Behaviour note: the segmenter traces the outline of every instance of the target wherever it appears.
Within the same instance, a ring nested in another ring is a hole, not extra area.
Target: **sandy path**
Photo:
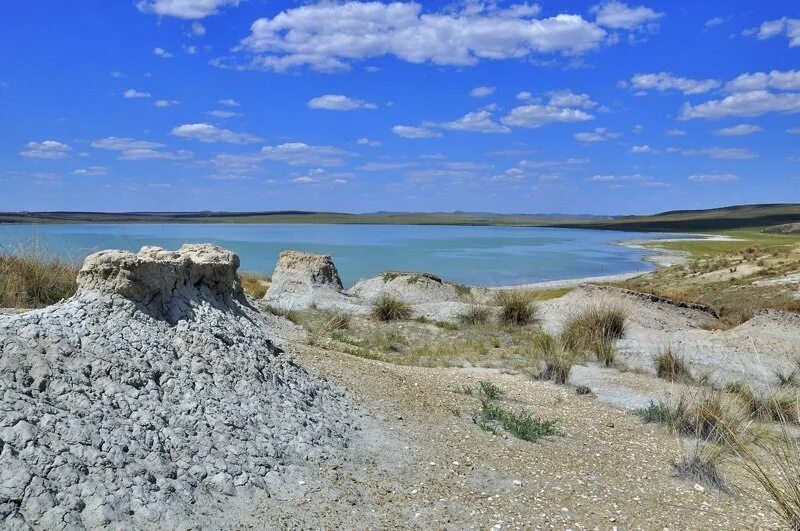
[[[695,490],[693,483],[675,479],[671,463],[680,456],[680,443],[660,428],[642,424],[637,418],[587,396],[575,396],[574,390],[491,370],[465,369],[428,369],[398,366],[300,346],[296,352],[301,363],[345,388],[364,409],[369,425],[364,460],[325,471],[302,486],[291,507],[274,499],[254,508],[254,517],[269,510],[285,526],[401,528],[632,529],[742,529],[775,528],[774,521],[746,496]],[[491,380],[507,391],[506,406],[523,407],[545,418],[557,419],[561,435],[536,443],[494,436],[478,428],[470,418],[478,403],[477,397],[452,392],[463,385],[476,386],[479,380]]]

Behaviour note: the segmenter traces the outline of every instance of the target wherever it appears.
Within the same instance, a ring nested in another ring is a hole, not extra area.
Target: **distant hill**
[[[298,211],[200,212],[124,212],[120,213],[55,211],[51,212],[22,212],[0,213],[0,223],[235,223],[380,224],[497,226],[534,226],[639,231],[683,232],[749,228],[761,228],[774,225],[800,222],[800,204],[753,204],[703,210],[679,210],[644,216],[624,216],[610,217],[583,215],[543,214],[499,214],[478,212],[426,213],[382,212],[362,214]]]

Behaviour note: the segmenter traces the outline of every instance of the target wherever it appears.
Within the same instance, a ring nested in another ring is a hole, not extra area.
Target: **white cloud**
[[[653,23],[663,16],[663,13],[659,13],[651,9],[644,6],[630,7],[624,3],[614,0],[613,0],[594,6],[590,11],[596,15],[596,23],[602,26],[613,29],[625,29],[630,30],[635,29],[645,24]]]
[[[560,107],[578,107],[588,109],[598,106],[596,102],[592,101],[588,94],[576,94],[567,89],[565,90],[547,92],[550,97],[549,101],[549,105]]]
[[[774,70],[767,72],[744,73],[725,85],[725,89],[730,92],[741,92],[770,89],[785,90],[800,90],[800,70],[795,70],[783,71]]]
[[[657,90],[661,91],[678,90],[687,95],[704,93],[719,87],[722,83],[713,79],[697,80],[681,77],[674,76],[666,71],[652,74],[635,74],[631,79],[630,84],[634,89],[641,90]]]
[[[454,121],[432,124],[438,127],[449,130],[486,133],[509,133],[512,129],[493,121],[491,113],[485,110],[472,112]]]
[[[174,128],[171,132],[172,135],[188,139],[197,140],[207,143],[215,143],[248,144],[257,143],[263,141],[259,137],[245,133],[239,133],[217,127],[213,125],[204,123],[197,123],[193,124],[184,124]]]
[[[668,186],[668,184],[666,183],[654,180],[652,177],[638,174],[628,175],[620,175],[599,174],[589,178],[590,181],[595,182],[608,183],[615,187],[620,187],[625,185],[634,184],[647,187],[659,187]]]
[[[308,184],[317,182],[317,180],[309,176],[302,176],[300,177],[295,178],[291,181],[294,183],[303,184]]]
[[[206,35],[206,29],[202,23],[196,21],[191,24],[191,32],[193,36],[200,37]]]
[[[185,150],[180,150],[176,152],[161,150],[165,145],[157,142],[137,140],[125,137],[107,137],[107,138],[96,140],[91,143],[91,146],[95,148],[120,152],[119,159],[124,160],[182,160],[193,157],[193,153]]]
[[[108,174],[108,168],[99,166],[91,166],[86,168],[77,169],[72,172],[74,175],[87,176],[100,176]]]
[[[163,16],[170,16],[185,19],[201,19],[218,13],[219,8],[229,6],[238,6],[240,0],[140,0],[137,4],[138,9],[143,12],[152,13]]]
[[[666,131],[667,136],[683,136],[687,134],[684,130],[676,128],[671,128]]]
[[[501,120],[504,125],[515,127],[537,128],[550,123],[563,122],[580,122],[591,120],[593,116],[579,109],[563,108],[550,105],[523,105],[515,108]]]
[[[727,21],[727,19],[722,17],[713,17],[705,22],[705,26],[708,28],[715,27],[722,24]]]
[[[180,102],[177,100],[158,99],[155,103],[155,107],[165,108],[170,106],[179,104]]]
[[[470,95],[474,97],[486,97],[492,95],[495,91],[496,87],[492,86],[480,86],[474,88],[470,91]]]
[[[372,140],[368,138],[364,137],[360,138],[356,141],[357,145],[360,145],[372,147],[379,147],[383,144],[380,141],[376,140]]]
[[[800,46],[800,18],[793,19],[786,17],[779,19],[766,21],[761,24],[757,31],[751,29],[745,33],[748,35],[754,35],[761,40],[768,39],[780,35],[785,34],[789,42],[789,47],[793,47]]]
[[[749,124],[740,124],[735,126],[719,129],[714,132],[715,135],[720,136],[744,136],[762,132],[764,131],[760,126]]]
[[[696,105],[685,103],[681,109],[680,120],[687,120],[701,118],[715,119],[729,116],[746,117],[755,117],[772,112],[791,113],[800,112],[800,93],[781,93],[777,94],[762,90],[734,93],[720,100],[712,100]]]
[[[280,71],[304,65],[323,71],[346,70],[351,62],[369,58],[391,55],[407,62],[465,66],[475,64],[481,59],[521,59],[533,53],[556,53],[579,54],[599,47],[607,37],[605,30],[577,15],[562,14],[542,19],[532,18],[535,8],[503,10],[465,10],[461,12],[450,10],[422,13],[422,4],[407,2],[357,2],[335,3],[324,2],[287,9],[272,18],[260,18],[251,25],[251,34],[242,41],[240,49],[260,55],[247,67]]]
[[[172,58],[173,54],[167,51],[160,47],[156,47],[153,51],[154,54],[159,57],[164,58]]]
[[[327,94],[322,96],[316,97],[308,101],[308,107],[314,109],[344,111],[348,111],[360,109],[376,109],[377,105],[357,99],[352,98],[342,95]]]
[[[230,111],[215,110],[213,111],[208,111],[207,114],[219,118],[225,119],[241,115],[238,113]]]
[[[532,98],[532,93],[528,91],[520,91],[516,96],[516,98],[523,101],[528,100]]]
[[[441,133],[424,127],[420,127],[400,125],[392,126],[392,132],[397,135],[405,138],[414,139],[442,137]]]
[[[645,144],[646,145],[633,146],[629,152],[639,154],[644,153],[649,153],[653,152],[653,150],[650,146]]]
[[[127,89],[123,94],[124,98],[130,99],[143,98],[150,98],[151,94],[147,92],[141,92],[134,89]]]
[[[605,128],[596,128],[594,131],[590,132],[575,133],[574,137],[577,141],[588,143],[592,143],[605,142],[619,137],[619,133],[614,133]]]
[[[800,127],[796,127],[798,128],[791,128],[786,130],[787,133],[792,134],[800,134]]]
[[[331,146],[314,146],[303,143],[287,143],[276,146],[264,146],[258,155],[261,159],[282,162],[290,165],[307,166],[334,166],[343,164],[345,158],[351,156],[351,154],[339,148]]]
[[[688,156],[706,156],[713,159],[747,160],[757,158],[758,154],[748,149],[742,148],[733,148],[711,147],[710,148],[694,149],[687,149],[682,151],[682,154]]]
[[[20,153],[21,156],[39,159],[60,159],[65,158],[72,149],[69,145],[57,141],[49,140],[41,142],[30,142],[26,145],[26,149]]]
[[[737,176],[733,174],[727,173],[725,174],[704,174],[692,175],[687,178],[691,181],[700,182],[732,182],[740,180]]]
[[[237,101],[233,99],[221,99],[217,101],[219,104],[230,107],[239,107],[240,105],[241,104]]]

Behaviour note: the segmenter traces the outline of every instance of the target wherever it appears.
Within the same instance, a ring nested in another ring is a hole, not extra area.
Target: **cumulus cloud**
[[[720,82],[714,79],[697,80],[675,76],[667,72],[658,72],[660,73],[645,74],[639,73],[633,76],[630,81],[630,86],[635,89],[640,90],[656,90],[660,91],[677,90],[687,95],[705,93],[721,86]],[[625,82],[620,86],[628,86]]]
[[[548,92],[549,100],[549,105],[560,107],[578,107],[588,109],[598,106],[596,102],[592,101],[589,95],[581,93],[582,94],[574,94],[570,89],[561,90]]]
[[[163,150],[164,144],[156,142],[138,140],[126,137],[108,137],[103,139],[99,139],[92,142],[91,146],[95,148],[119,152],[119,159],[124,160],[181,160],[193,157],[192,151],[182,150],[174,152]]]
[[[653,152],[653,150],[650,146],[645,144],[646,145],[643,145],[633,146],[630,151],[631,153],[640,154],[645,153],[649,153]]]
[[[687,178],[691,181],[700,182],[731,182],[739,180],[738,176],[728,173],[722,174],[704,174],[692,175]]]
[[[682,154],[688,156],[706,156],[713,159],[747,160],[757,158],[758,154],[748,149],[742,148],[735,148],[711,147],[710,148],[694,149],[687,149],[682,151]]]
[[[747,30],[746,35],[755,35],[760,41],[784,34],[789,41],[789,47],[793,47],[800,46],[800,18],[794,18],[782,17],[782,18],[763,22],[757,30]]]
[[[438,123],[433,125],[449,130],[486,133],[510,133],[511,129],[494,121],[490,112],[485,110],[472,112],[454,121]]]
[[[530,100],[533,96],[531,92],[527,91],[522,91],[518,93],[517,92],[516,98],[519,100]]]
[[[730,92],[741,92],[770,89],[774,89],[786,91],[795,90],[800,90],[800,70],[781,71],[775,70],[768,72],[745,73],[726,84],[725,89]]]
[[[74,175],[87,176],[102,176],[108,174],[108,168],[99,166],[91,166],[86,168],[77,169],[72,172]]]
[[[392,132],[395,134],[404,138],[415,139],[441,137],[442,135],[438,132],[425,127],[420,127],[400,125],[392,126]]]
[[[597,24],[612,29],[621,29],[632,30],[644,25],[654,23],[664,15],[644,6],[630,7],[626,4],[615,0],[612,0],[592,7],[590,11],[595,14]]]
[[[191,32],[192,36],[199,37],[206,35],[206,29],[202,23],[196,21],[191,24]]]
[[[356,144],[359,145],[373,147],[379,147],[383,144],[380,141],[376,140],[372,140],[368,138],[364,137],[357,139]]]
[[[219,118],[225,119],[241,115],[238,113],[230,111],[218,110],[208,111],[207,114]]]
[[[350,63],[368,58],[392,55],[406,62],[464,66],[473,65],[482,59],[519,59],[534,53],[554,53],[579,54],[599,47],[605,41],[606,31],[578,15],[561,14],[541,19],[532,18],[538,10],[519,6],[506,10],[465,8],[462,12],[447,11],[423,13],[422,4],[407,2],[357,2],[335,3],[324,2],[287,9],[272,18],[260,18],[251,25],[251,34],[241,42],[239,50],[257,54],[248,68],[282,71],[304,65],[323,71],[335,71],[349,68]],[[217,61],[218,66],[225,66],[224,61]]]
[[[790,113],[800,112],[800,93],[773,93],[763,90],[735,93],[720,100],[712,100],[696,105],[685,103],[682,107],[679,120],[688,120],[701,118],[710,119],[721,118],[729,116],[742,117],[754,117],[773,112]]]
[[[124,98],[130,99],[143,98],[150,98],[151,94],[147,92],[141,92],[134,89],[127,89],[123,94]]]
[[[376,109],[377,105],[362,100],[356,99],[341,95],[328,94],[311,99],[307,104],[309,108],[326,110],[347,111],[362,109]]]
[[[581,122],[593,119],[593,116],[582,110],[576,109],[559,107],[551,105],[540,105],[536,104],[516,107],[509,114],[502,118],[502,123],[508,126],[516,127],[537,128],[551,123],[562,122]]]
[[[474,97],[486,97],[492,95],[495,91],[496,88],[493,86],[480,86],[474,88],[470,91],[470,95]]]
[[[167,51],[160,47],[156,47],[153,51],[154,55],[155,55],[162,58],[172,58],[173,54]]]
[[[53,140],[46,140],[42,142],[29,142],[26,146],[25,150],[20,153],[21,156],[39,159],[64,159],[72,149],[69,145]]]
[[[683,136],[687,134],[684,130],[676,128],[671,128],[666,131],[667,136]]]
[[[591,132],[585,132],[577,133],[573,136],[577,141],[588,143],[594,143],[605,142],[619,137],[619,134],[611,132],[606,128],[596,128]]]
[[[718,26],[726,22],[728,20],[725,18],[721,17],[717,16],[719,17],[714,17],[706,21],[705,24],[706,28],[709,28]]]
[[[229,107],[239,107],[240,103],[237,101],[233,99],[221,99],[217,101],[220,104]]]
[[[219,8],[229,6],[238,6],[240,0],[140,0],[137,4],[138,9],[143,12],[152,13],[163,16],[170,16],[185,19],[200,19],[219,13]]]
[[[160,108],[164,108],[179,104],[180,102],[177,100],[160,99],[155,102],[155,106]]]
[[[634,184],[649,187],[659,187],[668,186],[668,184],[663,182],[658,181],[649,176],[639,174],[623,175],[598,174],[590,177],[589,180],[593,182],[606,183],[610,184],[615,187],[621,187],[625,185]]]
[[[248,144],[257,143],[263,141],[259,137],[245,133],[239,133],[217,127],[213,125],[204,123],[196,123],[192,124],[185,124],[174,128],[171,132],[172,135],[188,139],[196,140],[207,143],[217,143]]]
[[[331,146],[315,146],[302,143],[286,143],[275,146],[266,146],[259,152],[258,157],[265,160],[276,161],[290,165],[303,166],[335,166],[343,164],[345,158],[351,156],[351,154],[339,148]]]
[[[762,132],[764,131],[760,126],[749,124],[741,124],[716,130],[714,134],[718,136],[744,136]]]

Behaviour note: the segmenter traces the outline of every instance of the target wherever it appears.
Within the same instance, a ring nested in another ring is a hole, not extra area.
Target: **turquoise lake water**
[[[293,249],[332,255],[344,283],[349,286],[359,279],[371,277],[388,270],[430,272],[455,282],[472,285],[505,285],[652,270],[654,266],[643,261],[644,251],[613,244],[621,240],[655,238],[660,235],[626,232],[541,228],[440,226],[260,224],[70,224],[66,225],[0,225],[0,246],[11,251],[33,241],[62,256],[78,261],[98,250],[111,248],[136,250],[146,245],[155,245],[174,250],[184,243],[210,242],[235,251],[241,256],[242,270],[271,274],[281,250]]]

